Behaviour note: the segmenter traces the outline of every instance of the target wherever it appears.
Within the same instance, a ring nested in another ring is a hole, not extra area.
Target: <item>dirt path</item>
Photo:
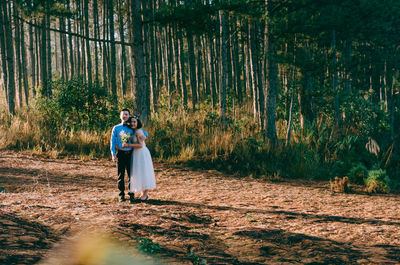
[[[166,264],[191,264],[188,248],[193,250],[192,259],[206,260],[208,264],[400,264],[400,195],[333,194],[321,183],[298,181],[274,183],[250,179],[236,179],[216,171],[198,170],[164,164],[155,164],[158,186],[147,203],[130,204],[117,202],[115,169],[113,163],[105,160],[91,161],[45,159],[11,152],[0,152],[0,187],[5,187],[5,193],[0,192],[0,264],[55,264],[55,260],[62,260],[59,264],[71,264],[71,248],[84,232],[99,230],[109,233],[111,237],[124,243],[132,253],[138,237],[151,239],[162,247],[161,252],[156,255],[158,262]]]

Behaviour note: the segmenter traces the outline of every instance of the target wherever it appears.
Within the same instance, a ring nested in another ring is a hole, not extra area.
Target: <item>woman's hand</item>
[[[122,143],[122,147],[125,148],[125,147],[129,147],[129,144],[127,143]]]

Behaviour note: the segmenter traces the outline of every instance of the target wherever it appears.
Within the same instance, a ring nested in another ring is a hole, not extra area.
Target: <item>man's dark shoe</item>
[[[135,199],[133,194],[129,194],[130,199],[130,203],[135,203]]]
[[[126,201],[125,196],[120,196],[119,202],[120,201],[121,202],[125,202]]]

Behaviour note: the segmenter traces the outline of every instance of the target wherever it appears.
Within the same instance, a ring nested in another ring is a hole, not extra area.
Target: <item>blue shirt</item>
[[[133,149],[132,147],[122,147],[122,143],[124,142],[131,143],[134,132],[132,129],[127,126],[125,126],[121,123],[113,127],[111,137],[110,144],[110,148],[112,155],[116,155],[116,148],[117,146],[119,150],[128,151],[129,151]],[[148,137],[148,134],[143,130],[145,136]]]

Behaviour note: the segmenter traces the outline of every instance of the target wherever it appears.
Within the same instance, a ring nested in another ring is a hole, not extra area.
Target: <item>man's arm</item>
[[[115,161],[116,161],[116,154],[117,140],[118,140],[116,127],[114,127],[111,134],[110,144],[110,148],[112,156],[112,160]]]

